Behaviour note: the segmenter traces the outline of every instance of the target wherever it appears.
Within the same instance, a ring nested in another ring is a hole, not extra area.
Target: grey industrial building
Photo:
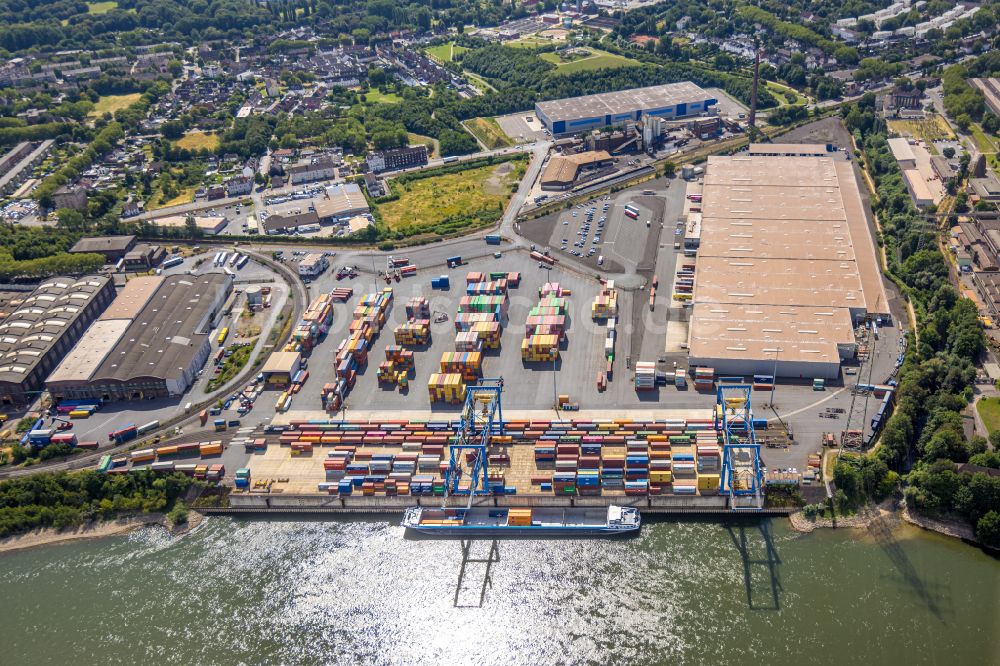
[[[46,386],[55,400],[71,399],[138,400],[180,396],[188,390],[211,352],[211,333],[233,288],[233,278],[219,271],[199,275],[185,275],[137,277],[127,283],[116,301],[92,326],[49,377]]]
[[[837,378],[842,362],[853,358],[858,350],[853,328],[869,314],[888,315],[887,299],[852,164],[817,147],[813,150],[804,147],[798,156],[755,156],[709,157],[701,203],[701,226],[688,340],[690,365],[712,367],[721,375],[763,374],[797,378]]]
[[[698,86],[690,82],[681,82],[635,89],[541,102],[536,103],[535,112],[539,119],[554,136],[572,135],[602,127],[622,124],[628,121],[639,121],[645,116],[653,116],[668,119],[675,119],[701,115],[709,111],[718,101]]]
[[[0,403],[7,405],[23,405],[34,401],[49,373],[83,334],[92,321],[111,303],[114,297],[114,284],[109,278],[103,276],[55,277],[47,279],[25,298],[11,301],[10,311],[0,322]]]

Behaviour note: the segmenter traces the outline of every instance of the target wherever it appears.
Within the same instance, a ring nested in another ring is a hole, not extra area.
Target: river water
[[[741,661],[747,664],[1000,664],[1000,562],[967,545],[908,527],[794,533],[784,521],[646,521],[640,537],[627,540],[475,541],[464,555],[461,542],[406,538],[396,523],[362,520],[312,521],[264,521],[212,518],[191,534],[175,540],[156,527],[125,535],[0,555],[0,620],[3,664],[185,664],[702,664]]]

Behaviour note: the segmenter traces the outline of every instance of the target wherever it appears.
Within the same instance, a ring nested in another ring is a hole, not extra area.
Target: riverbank
[[[923,529],[961,540],[971,544],[978,545],[973,528],[962,520],[930,517],[910,511],[905,501],[896,502],[892,499],[887,499],[877,505],[865,505],[855,515],[834,519],[824,518],[812,520],[805,517],[802,511],[798,511],[788,516],[793,529],[799,532],[809,533],[819,528],[845,528],[866,529],[876,520],[902,521]]]
[[[933,518],[915,512],[911,512],[905,502],[901,502],[901,516],[903,520],[915,526],[968,542],[978,544],[975,537],[975,533],[971,525],[964,521],[955,520],[944,518]]]
[[[143,527],[154,526],[161,526],[173,536],[180,536],[196,528],[204,519],[203,515],[193,510],[188,512],[188,520],[186,524],[178,526],[171,525],[165,514],[155,513],[120,516],[112,520],[95,521],[73,529],[59,530],[52,528],[42,528],[23,534],[0,539],[0,553],[17,551],[32,548],[76,541],[102,538],[127,533]]]
[[[887,499],[877,505],[866,505],[862,507],[853,515],[834,518],[820,518],[813,520],[806,518],[802,511],[798,511],[789,515],[789,520],[793,528],[798,532],[809,533],[819,528],[843,528],[866,529],[873,522],[877,520],[900,520],[893,499]]]

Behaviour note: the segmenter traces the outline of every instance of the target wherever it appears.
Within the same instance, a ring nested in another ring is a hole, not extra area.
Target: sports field
[[[432,57],[441,62],[452,62],[458,54],[468,50],[468,48],[458,45],[453,42],[447,43],[427,48],[426,51]]]

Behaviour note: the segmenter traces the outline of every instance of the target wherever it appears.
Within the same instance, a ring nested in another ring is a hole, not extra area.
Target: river
[[[147,528],[122,536],[66,544],[0,555],[0,622],[4,664],[187,664],[701,664],[740,661],[747,664],[927,664],[1000,663],[1000,562],[967,545],[906,526],[868,531],[820,530],[807,536],[792,531],[785,520],[732,522],[647,520],[639,537],[627,540],[474,542],[464,557],[461,542],[405,538],[397,524],[377,520],[295,521],[236,520],[216,517],[183,538],[169,538],[161,528]]]

